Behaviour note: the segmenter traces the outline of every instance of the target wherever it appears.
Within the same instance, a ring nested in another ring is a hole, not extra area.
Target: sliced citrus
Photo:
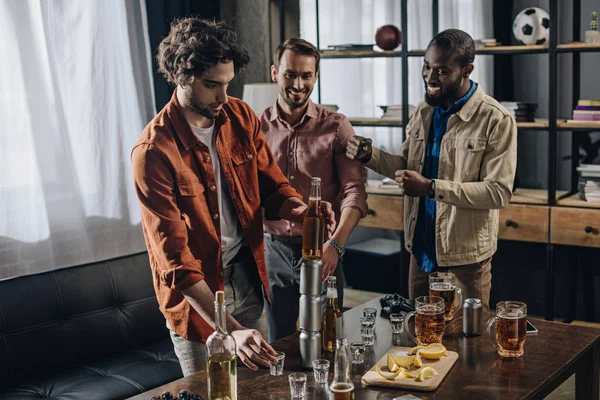
[[[390,353],[390,355],[397,366],[405,368],[408,367],[413,364],[415,356],[410,356],[405,352],[400,352],[396,353]]]
[[[421,357],[420,355],[422,350],[421,350],[417,352],[414,361],[414,366],[418,368],[422,367],[423,366],[422,362]]]
[[[388,369],[392,372],[394,372],[400,369],[400,368],[394,361],[390,354],[388,354],[387,361],[387,365]]]
[[[447,355],[447,351],[444,345],[438,344],[433,344],[419,350],[419,354],[423,357],[427,359],[435,360],[440,359],[443,355]]]
[[[420,345],[412,348],[408,351],[408,355],[415,355],[419,349],[421,349],[425,346],[420,346]]]
[[[403,378],[409,378],[413,379],[417,376],[403,369],[400,372],[399,376]]]
[[[381,369],[379,365],[377,365],[376,368],[377,371],[380,376],[388,380],[393,380],[397,378],[403,370],[404,369],[400,369],[396,371],[391,373],[383,371]]]
[[[416,378],[417,381],[422,382],[433,377],[433,376],[438,375],[438,373],[434,368],[430,367],[423,367],[419,372]]]

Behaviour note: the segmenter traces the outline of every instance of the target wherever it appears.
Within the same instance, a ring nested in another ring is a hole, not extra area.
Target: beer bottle
[[[344,338],[336,340],[336,350],[334,360],[334,377],[331,383],[330,388],[331,392],[330,399],[335,400],[350,400],[354,399],[354,385],[350,378],[350,361],[348,355],[348,348],[347,339]]]
[[[226,315],[223,291],[217,291],[215,301],[215,319],[216,329],[209,337],[206,343],[207,353],[208,400],[237,400],[237,380],[236,357],[236,346],[235,339],[226,331]]]
[[[325,223],[321,209],[321,179],[314,176],[311,180],[311,189],[308,204],[308,210],[303,222],[302,257],[308,259],[320,259],[322,255],[322,250],[324,241]]]
[[[326,305],[322,320],[322,346],[324,351],[329,352],[333,352],[335,348],[337,336],[342,334],[342,314],[338,305],[338,301],[336,283],[336,276],[329,276],[327,279],[327,292]]]

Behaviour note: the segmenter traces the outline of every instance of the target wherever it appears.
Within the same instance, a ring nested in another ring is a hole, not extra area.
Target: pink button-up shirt
[[[348,159],[345,155],[347,142],[355,133],[348,119],[343,115],[309,101],[307,110],[301,121],[292,127],[279,116],[279,110],[276,104],[261,113],[260,118],[262,131],[277,163],[293,188],[302,194],[307,202],[310,192],[312,177],[321,177],[321,185],[322,199],[331,202],[338,221],[342,210],[347,207],[356,208],[364,218],[367,212],[367,194],[365,189],[362,163]],[[279,221],[264,221],[264,232],[282,236],[301,236],[303,232],[302,224],[281,220]]]

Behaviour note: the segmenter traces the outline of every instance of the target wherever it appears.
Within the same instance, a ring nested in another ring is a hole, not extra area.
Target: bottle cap
[[[321,178],[319,177],[312,177],[311,180],[311,182],[321,182]]]
[[[219,306],[223,306],[225,302],[224,299],[224,291],[217,291],[216,294],[215,301]]]

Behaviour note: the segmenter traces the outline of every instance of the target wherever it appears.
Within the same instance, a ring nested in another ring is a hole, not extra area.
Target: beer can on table
[[[480,299],[474,298],[468,298],[464,300],[463,307],[463,331],[466,337],[479,336],[482,332],[482,323],[483,325],[482,316],[482,303]]]
[[[321,351],[322,341],[320,332],[308,332],[301,330],[299,341],[300,352],[301,356],[301,363],[303,367],[308,368],[312,368],[312,361],[321,358]]]
[[[300,294],[311,296],[320,296],[323,290],[322,285],[321,272],[322,274],[322,264],[321,260],[312,259],[314,260],[303,259],[300,272]]]
[[[307,332],[316,332],[320,331],[322,319],[321,306],[321,301],[320,297],[315,297],[302,295],[299,300],[299,328]]]

